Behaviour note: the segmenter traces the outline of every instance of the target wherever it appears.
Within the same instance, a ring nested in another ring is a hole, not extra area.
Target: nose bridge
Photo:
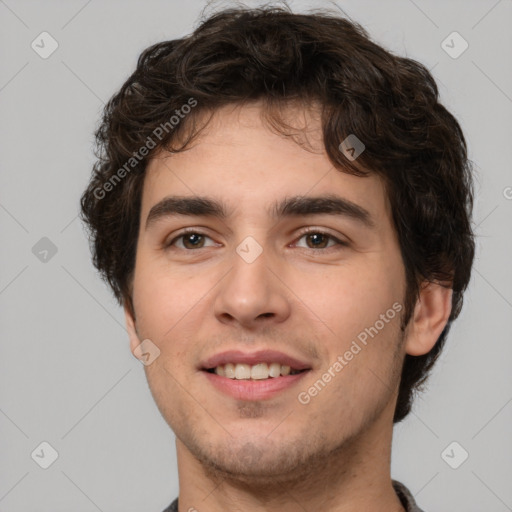
[[[261,243],[252,236],[246,236],[234,249],[231,261],[232,267],[219,287],[215,305],[215,314],[220,321],[234,321],[249,326],[266,318],[271,318],[275,321],[283,321],[289,313],[288,303],[283,285],[280,280],[276,278],[277,269],[272,268],[275,264],[271,249],[266,245],[261,236]]]

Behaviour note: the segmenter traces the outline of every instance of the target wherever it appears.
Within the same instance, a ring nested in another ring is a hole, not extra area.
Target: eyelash
[[[336,245],[344,247],[348,247],[349,243],[339,239],[331,234],[322,230],[313,228],[309,228],[301,232],[296,240],[300,240],[300,239],[309,234],[317,234],[328,237],[328,239],[336,242]],[[164,249],[170,249],[174,244],[177,240],[181,239],[187,235],[196,234],[205,237],[210,238],[208,235],[194,228],[187,228],[169,242],[164,244]],[[325,251],[335,248],[335,245],[330,247],[322,248],[318,249],[312,248],[304,248],[316,252],[320,250]],[[191,252],[195,250],[199,250],[205,247],[201,247],[197,249],[178,248],[181,250]]]

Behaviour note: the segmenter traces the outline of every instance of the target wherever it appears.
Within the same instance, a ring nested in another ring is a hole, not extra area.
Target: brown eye
[[[204,243],[204,239],[203,235],[196,233],[188,233],[179,238],[183,238],[183,244],[187,249],[202,248]]]
[[[327,244],[330,237],[322,233],[313,233],[305,235],[306,239],[310,241],[312,246],[311,248],[326,248],[326,242]]]
[[[181,234],[170,241],[169,243],[165,244],[165,248],[170,248],[174,246],[179,249],[186,250],[200,249],[208,246],[205,244],[206,240],[211,238],[199,232],[191,231]]]
[[[302,234],[298,240],[305,239],[306,241],[306,248],[311,249],[327,249],[337,245],[342,246],[348,246],[348,243],[341,240],[328,233],[316,230],[311,230]]]

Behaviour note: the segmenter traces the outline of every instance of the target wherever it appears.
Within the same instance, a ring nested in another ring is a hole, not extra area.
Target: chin
[[[234,441],[233,437],[216,444],[209,443],[207,446],[190,443],[190,438],[185,444],[189,450],[201,464],[207,474],[215,479],[229,480],[233,482],[255,486],[262,485],[270,488],[277,484],[281,485],[303,479],[312,470],[312,465],[325,463],[325,455],[331,451],[331,447],[319,446],[312,442],[312,439],[294,440],[289,437],[284,440],[280,438],[272,440],[267,436],[262,436],[260,442],[250,441]]]

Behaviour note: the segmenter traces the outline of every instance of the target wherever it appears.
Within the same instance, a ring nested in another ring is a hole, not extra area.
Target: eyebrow
[[[325,214],[348,217],[359,222],[369,228],[375,228],[375,223],[369,211],[357,204],[345,198],[331,194],[319,196],[292,196],[272,204],[268,212],[274,219],[279,220],[285,217]],[[146,229],[160,219],[179,215],[190,216],[203,216],[216,218],[225,221],[229,215],[225,206],[220,202],[209,197],[191,196],[167,196],[151,208],[146,221]]]

